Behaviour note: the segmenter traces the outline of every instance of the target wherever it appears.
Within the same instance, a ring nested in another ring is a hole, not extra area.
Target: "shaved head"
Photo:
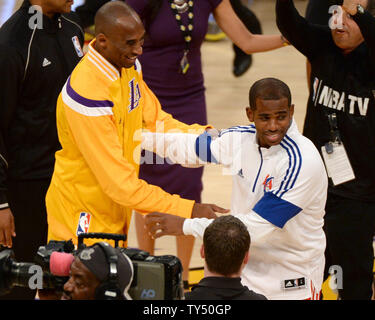
[[[142,53],[142,49],[145,33],[144,27],[141,20],[136,12],[128,5],[122,1],[111,1],[102,6],[97,12],[95,19],[95,41],[94,48],[121,72],[121,68],[129,68],[133,67],[138,56]]]
[[[106,36],[110,36],[120,24],[132,23],[136,22],[141,23],[141,21],[134,9],[122,1],[111,1],[102,6],[97,12],[95,16],[95,36],[101,33],[105,34]]]

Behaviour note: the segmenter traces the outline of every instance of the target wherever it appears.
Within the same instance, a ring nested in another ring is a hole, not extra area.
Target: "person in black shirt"
[[[305,17],[308,22],[325,26],[328,26],[329,19],[333,16],[329,12],[330,7],[334,5],[342,5],[342,0],[309,0],[306,8]],[[311,69],[311,65],[307,59],[307,67],[306,65],[308,87],[309,85],[309,81]]]
[[[329,12],[329,8],[333,5],[342,5],[342,0],[309,0],[307,5],[305,14],[306,20],[314,24],[324,25],[327,26],[329,20],[332,16]]]
[[[56,104],[58,96],[66,80],[83,55],[82,49],[84,33],[75,15],[69,13],[73,2],[68,0],[25,0],[22,5],[0,28],[0,68],[1,72],[0,85],[0,245],[13,247],[17,260],[32,262],[39,246],[44,245],[47,239],[47,219],[45,205],[45,195],[53,173],[55,152],[61,148],[58,139],[56,125]],[[14,299],[26,299],[35,297],[35,291],[17,288],[8,297]]]
[[[340,10],[330,18],[328,25],[322,26],[311,24],[298,13],[292,0],[277,0],[276,5],[277,24],[281,32],[295,48],[307,57],[311,65],[309,96],[303,134],[313,142],[325,159],[333,159],[332,163],[325,161],[330,180],[328,191],[324,229],[327,237],[327,245],[326,254],[329,258],[327,267],[335,265],[342,269],[342,288],[338,285],[339,299],[371,299],[373,275],[372,270],[374,261],[373,240],[375,229],[375,168],[372,163],[375,153],[375,19],[370,12],[374,6],[374,0],[345,0]]]
[[[249,258],[249,251],[251,239],[248,231],[245,225],[237,218],[231,215],[218,217],[206,228],[203,238],[203,244],[201,248],[201,255],[205,260],[204,274],[205,276],[198,284],[193,286],[191,292],[184,293],[186,300],[266,300],[266,297],[251,290],[246,286],[242,286],[240,275]]]

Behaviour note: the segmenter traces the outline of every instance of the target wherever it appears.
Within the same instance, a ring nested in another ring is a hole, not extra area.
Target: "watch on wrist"
[[[362,14],[364,14],[365,10],[359,3],[356,8],[357,8],[357,13]]]

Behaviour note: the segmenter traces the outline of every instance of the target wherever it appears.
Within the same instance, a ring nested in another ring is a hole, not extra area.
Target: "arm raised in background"
[[[248,54],[268,51],[280,48],[287,45],[286,39],[279,35],[260,35],[251,33],[237,16],[232,7],[229,0],[224,0],[214,9],[214,16],[218,25],[238,47]]]
[[[276,0],[276,22],[280,31],[288,40],[293,46],[310,60],[314,58],[331,38],[330,29],[324,26],[314,25],[310,23],[303,17],[297,11],[292,0]]]

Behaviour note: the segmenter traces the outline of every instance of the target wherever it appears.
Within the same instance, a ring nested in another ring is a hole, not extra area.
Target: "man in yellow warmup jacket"
[[[57,106],[57,128],[62,149],[56,153],[56,161],[53,177],[46,198],[46,202],[49,228],[48,240],[63,240],[72,239],[76,243],[78,235],[83,232],[101,232],[127,234],[133,209],[143,213],[156,212],[168,213],[187,218],[194,217],[212,217],[215,212],[223,213],[228,211],[214,205],[196,203],[165,192],[161,188],[148,184],[138,178],[141,129],[156,131],[157,123],[162,123],[166,132],[174,128],[184,132],[192,131],[203,132],[208,126],[193,125],[189,126],[174,119],[162,110],[159,102],[143,80],[141,66],[136,57],[142,53],[145,30],[138,15],[125,3],[116,1],[107,3],[98,11],[95,19],[96,37],[90,44],[88,52],[74,70],[68,79],[58,99]]]

